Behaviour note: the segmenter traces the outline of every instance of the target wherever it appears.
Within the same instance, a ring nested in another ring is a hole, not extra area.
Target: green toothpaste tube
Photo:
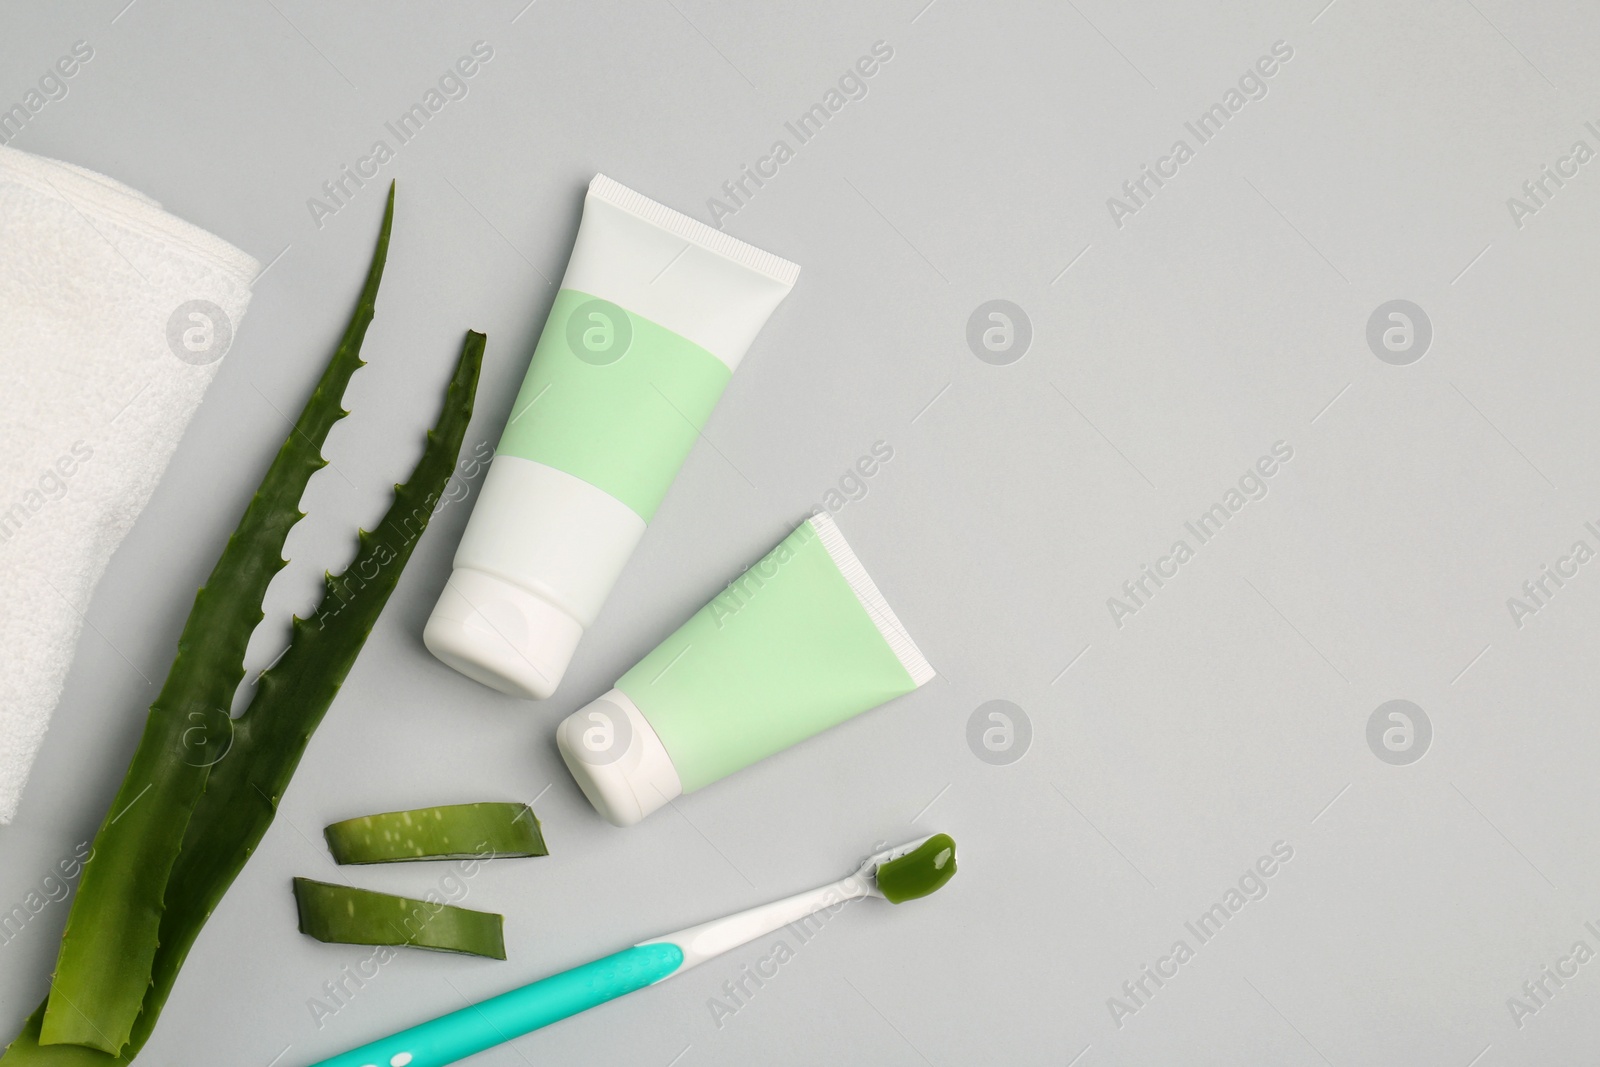
[[[799,267],[655,202],[601,174],[590,185],[571,258],[454,559],[452,573],[424,629],[424,644],[440,660],[468,677],[513,696],[543,700],[556,691],[585,629],[593,623],[734,372],[767,320],[795,284]]]
[[[567,766],[594,807],[614,826],[631,826],[683,793],[691,792],[926,683],[935,674],[829,516],[820,513],[805,522],[624,675],[609,692],[566,718],[557,730],[557,743]]]

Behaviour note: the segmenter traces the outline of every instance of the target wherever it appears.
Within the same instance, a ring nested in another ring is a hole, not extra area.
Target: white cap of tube
[[[611,824],[621,827],[632,826],[683,793],[681,780],[667,750],[652,726],[628,696],[615,688],[563,720],[557,731],[557,744],[566,765],[593,806]]]
[[[540,596],[492,574],[469,568],[455,568],[426,626],[423,637],[425,645],[437,658],[466,676],[506,694],[532,699],[546,699],[554,692],[568,666],[584,629],[578,620]]]

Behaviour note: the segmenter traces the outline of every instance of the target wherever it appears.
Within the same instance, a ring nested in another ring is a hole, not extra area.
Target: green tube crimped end
[[[954,875],[957,869],[955,841],[948,835],[941,833],[931,837],[912,852],[883,864],[877,868],[876,879],[878,887],[888,901],[895,904],[927,896],[942,888]]]

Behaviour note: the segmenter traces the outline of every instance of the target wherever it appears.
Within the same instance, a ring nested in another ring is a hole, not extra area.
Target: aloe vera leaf
[[[325,943],[406,946],[505,960],[502,916],[434,902],[300,878],[293,879],[301,932]]]
[[[428,433],[423,454],[373,533],[360,532],[358,553],[342,575],[327,577],[324,598],[312,617],[294,620],[294,635],[288,651],[261,678],[251,702],[237,724],[233,752],[216,766],[192,818],[173,875],[149,992],[133,1039],[138,1046],[148,1037],[189,950],[206,921],[267,830],[313,731],[320,723],[393,589],[451,476],[471,415],[485,344],[483,334],[468,333],[433,430]]]
[[[326,579],[327,592],[315,615],[295,622],[291,647],[263,677],[238,726],[229,756],[217,764],[190,819],[180,853],[169,878],[160,937],[143,1006],[127,1046],[118,1057],[77,1045],[39,1045],[42,1005],[0,1059],[0,1067],[123,1067],[133,1061],[152,1033],[188,953],[204,925],[270,826],[280,799],[304,751],[395,584],[453,470],[471,414],[485,343],[482,334],[468,333],[437,422],[427,436],[424,453],[373,533],[360,533],[361,549],[343,575]],[[348,576],[373,575],[360,588],[339,584]],[[347,591],[348,599],[341,602],[337,590]]]
[[[442,806],[385,813],[344,820],[325,827],[324,835],[335,861],[340,864],[366,864],[435,859],[463,859],[475,857],[531,857],[548,855],[541,827],[529,804],[491,802]]]
[[[124,780],[94,840],[96,865],[86,869],[67,921],[41,1039],[44,1044],[72,1043],[115,1054],[127,1041],[150,981],[168,874],[178,852],[189,815],[207,780],[214,749],[200,742],[225,736],[233,696],[243,676],[246,645],[263,615],[261,604],[268,584],[285,564],[281,550],[289,530],[304,516],[298,505],[311,475],[327,463],[320,450],[332,426],[347,414],[340,402],[351,375],[364,363],[358,355],[373,315],[390,241],[394,203],[392,185],[379,239],[357,306],[332,359],[193,603],[169,674],[147,717],[145,729]]]

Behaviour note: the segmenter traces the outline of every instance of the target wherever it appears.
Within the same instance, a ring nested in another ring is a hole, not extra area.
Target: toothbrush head
[[[895,904],[929,895],[943,887],[957,870],[955,841],[948,835],[940,833],[885,850],[868,858],[857,873],[878,895]]]

